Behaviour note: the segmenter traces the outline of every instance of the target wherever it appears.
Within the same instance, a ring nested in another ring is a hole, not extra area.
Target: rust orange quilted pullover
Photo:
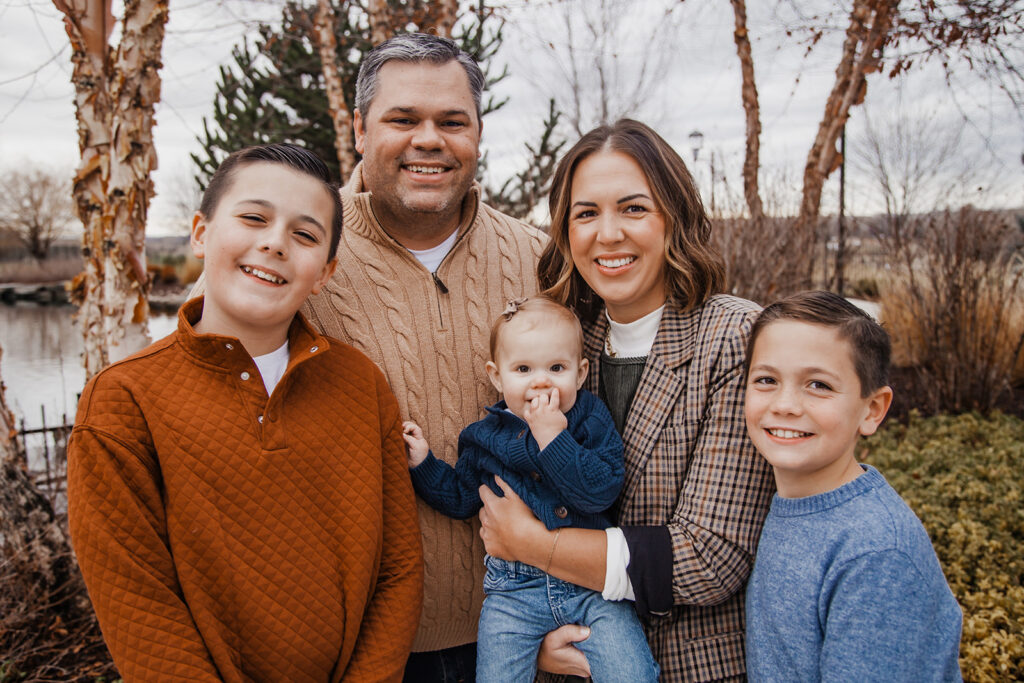
[[[289,330],[290,360],[286,373],[268,398],[255,365],[236,339],[195,333],[191,326],[201,313],[201,298],[183,306],[177,332],[98,374],[84,389],[69,449],[68,498],[73,543],[107,643],[125,681],[398,681],[419,620],[422,592],[422,557],[414,498],[408,477],[397,404],[380,371],[363,354],[318,334],[298,315]]]

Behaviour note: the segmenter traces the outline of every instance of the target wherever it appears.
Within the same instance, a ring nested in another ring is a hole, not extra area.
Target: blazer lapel
[[[694,353],[700,309],[684,313],[669,304],[665,308],[657,335],[647,361],[627,418],[623,439],[625,447],[625,475],[623,489],[619,501],[629,500],[638,486],[650,455],[668,418],[676,408],[680,397],[686,388],[686,369]],[[603,311],[593,325],[588,326],[585,342],[585,350],[591,366],[588,388],[598,394],[600,359],[608,324]]]

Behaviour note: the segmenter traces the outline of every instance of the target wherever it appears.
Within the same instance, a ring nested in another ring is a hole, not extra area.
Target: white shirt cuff
[[[610,527],[605,530],[607,542],[605,583],[602,597],[608,601],[635,600],[635,595],[627,571],[630,558],[629,548],[622,530],[617,527]]]

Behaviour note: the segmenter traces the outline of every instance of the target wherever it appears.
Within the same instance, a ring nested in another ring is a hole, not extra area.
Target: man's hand
[[[415,423],[411,421],[405,421],[403,424],[403,438],[406,444],[407,458],[409,468],[414,468],[423,462],[426,458],[429,452],[429,447],[426,441],[423,437],[422,429]]]
[[[543,394],[536,396],[524,405],[524,419],[528,423],[530,430],[541,451],[567,427],[567,419],[560,409],[560,395],[557,388],[553,388],[549,394]]]
[[[579,625],[569,624],[547,634],[542,642],[538,657],[538,668],[549,673],[573,675],[583,677],[589,677],[591,673],[588,662],[583,652],[576,648],[573,643],[582,641],[589,637],[590,633],[589,627]]]

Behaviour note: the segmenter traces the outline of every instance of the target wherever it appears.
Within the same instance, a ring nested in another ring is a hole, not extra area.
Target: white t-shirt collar
[[[410,252],[429,272],[434,273],[444,258],[454,245],[458,236],[458,230],[454,230],[449,237],[439,244],[426,250],[417,250],[409,249]]]
[[[259,371],[268,394],[271,394],[285,372],[289,361],[289,344],[287,339],[284,344],[275,350],[263,355],[254,357],[253,360]]]

